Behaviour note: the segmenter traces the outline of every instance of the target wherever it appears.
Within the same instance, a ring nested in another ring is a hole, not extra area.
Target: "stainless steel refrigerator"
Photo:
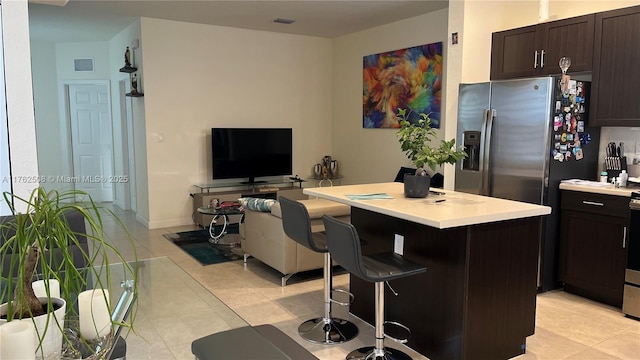
[[[459,94],[458,123],[456,144],[463,144],[469,157],[456,163],[455,190],[465,192],[552,206],[552,213],[544,219],[543,224],[539,263],[539,287],[544,291],[559,287],[557,277],[559,238],[559,180],[575,178],[595,180],[598,174],[598,156],[600,129],[588,127],[588,106],[589,82],[571,80],[564,83],[558,77],[543,77],[460,85]]]

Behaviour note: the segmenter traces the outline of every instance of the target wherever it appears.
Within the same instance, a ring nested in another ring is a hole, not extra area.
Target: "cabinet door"
[[[624,280],[624,273],[626,266],[627,219],[562,209],[562,222],[560,279],[565,285],[565,290],[598,301],[621,308],[622,303]]]
[[[561,70],[558,64],[560,58],[564,56],[571,58],[572,62],[570,67],[568,73],[591,71],[592,67],[592,63],[595,21],[595,14],[588,15],[541,24],[541,32],[544,56],[541,55],[542,75],[561,75]]]
[[[491,80],[505,79],[534,76],[537,70],[540,66],[540,50],[539,37],[536,36],[537,30],[536,25],[516,29],[492,33],[491,70]]]
[[[640,35],[640,5],[596,14],[593,66],[593,77],[591,103],[591,114],[590,123],[597,126],[640,126],[640,102],[638,98],[640,91]]]

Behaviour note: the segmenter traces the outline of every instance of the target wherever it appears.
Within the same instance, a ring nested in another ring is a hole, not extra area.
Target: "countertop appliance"
[[[625,281],[622,312],[628,315],[636,318],[640,318],[640,192],[634,192],[631,194],[630,209],[630,219],[629,234],[627,246],[627,266],[625,274]]]
[[[571,80],[565,87],[556,76],[460,85],[459,94],[458,123],[456,143],[464,146],[469,157],[456,163],[455,190],[459,191],[552,206],[552,214],[544,217],[540,250],[538,285],[543,292],[559,287],[557,276],[559,239],[559,185],[561,180],[576,178],[594,181],[598,174],[599,128],[587,128],[589,82]]]

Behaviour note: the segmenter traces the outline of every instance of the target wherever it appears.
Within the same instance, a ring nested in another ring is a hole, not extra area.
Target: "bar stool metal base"
[[[374,346],[369,346],[360,348],[351,352],[346,356],[346,360],[413,360],[410,356],[403,352],[394,348],[386,347],[383,348],[384,352],[383,354],[375,354],[373,350],[376,350]]]
[[[328,322],[323,318],[317,318],[315,319],[307,320],[298,327],[298,332],[301,337],[311,342],[326,345],[343,343],[356,337],[358,333],[358,329],[356,325],[347,320],[336,318],[331,318]]]

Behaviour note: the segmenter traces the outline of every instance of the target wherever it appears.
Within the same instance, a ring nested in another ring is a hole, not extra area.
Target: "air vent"
[[[94,59],[92,58],[76,58],[78,59],[74,59],[74,71],[79,72],[93,72],[94,70]]]
[[[275,23],[287,24],[291,24],[295,22],[295,20],[288,19],[282,18],[278,18],[272,21]]]

